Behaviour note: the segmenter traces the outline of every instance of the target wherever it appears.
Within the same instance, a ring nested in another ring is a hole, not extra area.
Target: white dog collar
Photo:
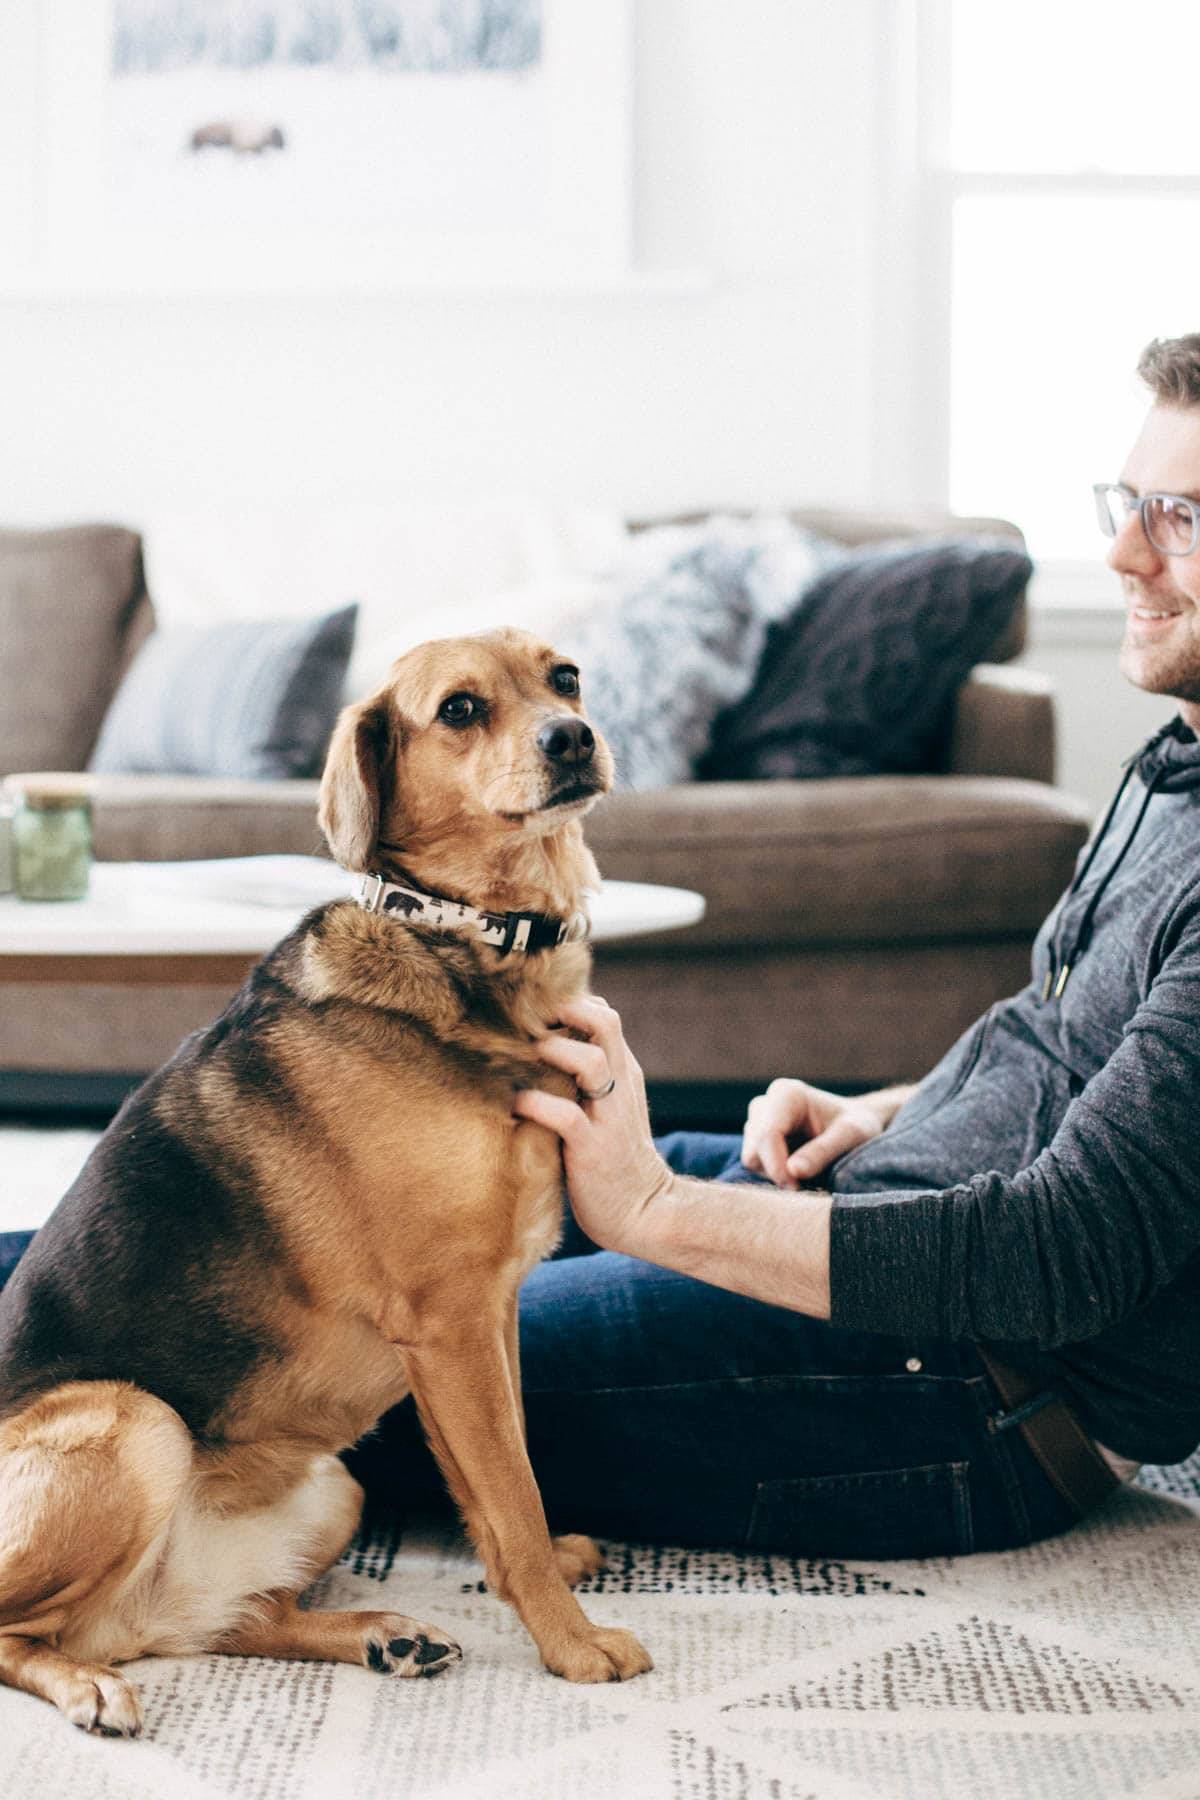
[[[460,902],[438,897],[372,873],[364,876],[355,899],[368,912],[394,916],[432,929],[466,931],[505,955],[513,950],[528,954],[586,938],[591,927],[586,913],[580,909],[568,921],[534,911],[487,912]]]

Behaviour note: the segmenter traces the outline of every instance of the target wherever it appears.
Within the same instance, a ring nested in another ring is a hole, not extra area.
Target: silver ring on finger
[[[584,1088],[581,1084],[577,1084],[579,1095],[584,1101],[593,1102],[605,1098],[614,1091],[616,1083],[615,1077],[610,1074],[608,1082],[599,1089],[592,1090]]]

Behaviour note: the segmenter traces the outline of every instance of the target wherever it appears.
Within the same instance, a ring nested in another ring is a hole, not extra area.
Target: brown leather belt
[[[988,1424],[994,1430],[1014,1423],[1059,1495],[1083,1517],[1121,1485],[1119,1479],[1064,1400],[1046,1389],[1044,1383],[999,1361],[994,1354],[977,1345],[980,1357],[1009,1415]]]

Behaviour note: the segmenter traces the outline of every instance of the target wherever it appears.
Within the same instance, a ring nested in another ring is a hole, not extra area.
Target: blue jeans
[[[634,1258],[596,1250],[571,1219],[557,1257],[534,1268],[521,1291],[521,1366],[530,1455],[552,1528],[636,1541],[768,1551],[807,1557],[906,1558],[1007,1548],[1058,1533],[1076,1521],[1005,1412],[974,1346],[858,1333],[730,1293]],[[437,1482],[410,1403],[403,1404],[347,1460],[368,1489],[411,1504],[431,1498]],[[760,1182],[739,1163],[739,1138],[680,1132],[658,1142],[674,1169],[702,1180]]]
[[[530,1455],[552,1527],[635,1541],[730,1547],[811,1557],[883,1558],[934,1556],[1011,1547],[1059,1532],[1075,1520],[1004,1411],[974,1346],[852,1332],[722,1290],[622,1254],[597,1252],[572,1223],[557,1257],[533,1270],[521,1295],[521,1362]],[[408,1505],[432,1499],[440,1486],[409,1401],[393,1410],[346,1459],[370,1491]],[[740,1164],[737,1138],[681,1132],[659,1142],[674,1169],[707,1180],[756,1182]],[[14,1263],[29,1234],[0,1234],[0,1280]]]

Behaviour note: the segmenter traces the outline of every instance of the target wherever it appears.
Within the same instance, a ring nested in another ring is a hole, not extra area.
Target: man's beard
[[[1119,664],[1122,674],[1135,686],[1145,692],[1179,699],[1190,703],[1200,701],[1200,646],[1189,656],[1184,646],[1177,648],[1139,643],[1131,634],[1134,627],[1128,624],[1119,655]]]

